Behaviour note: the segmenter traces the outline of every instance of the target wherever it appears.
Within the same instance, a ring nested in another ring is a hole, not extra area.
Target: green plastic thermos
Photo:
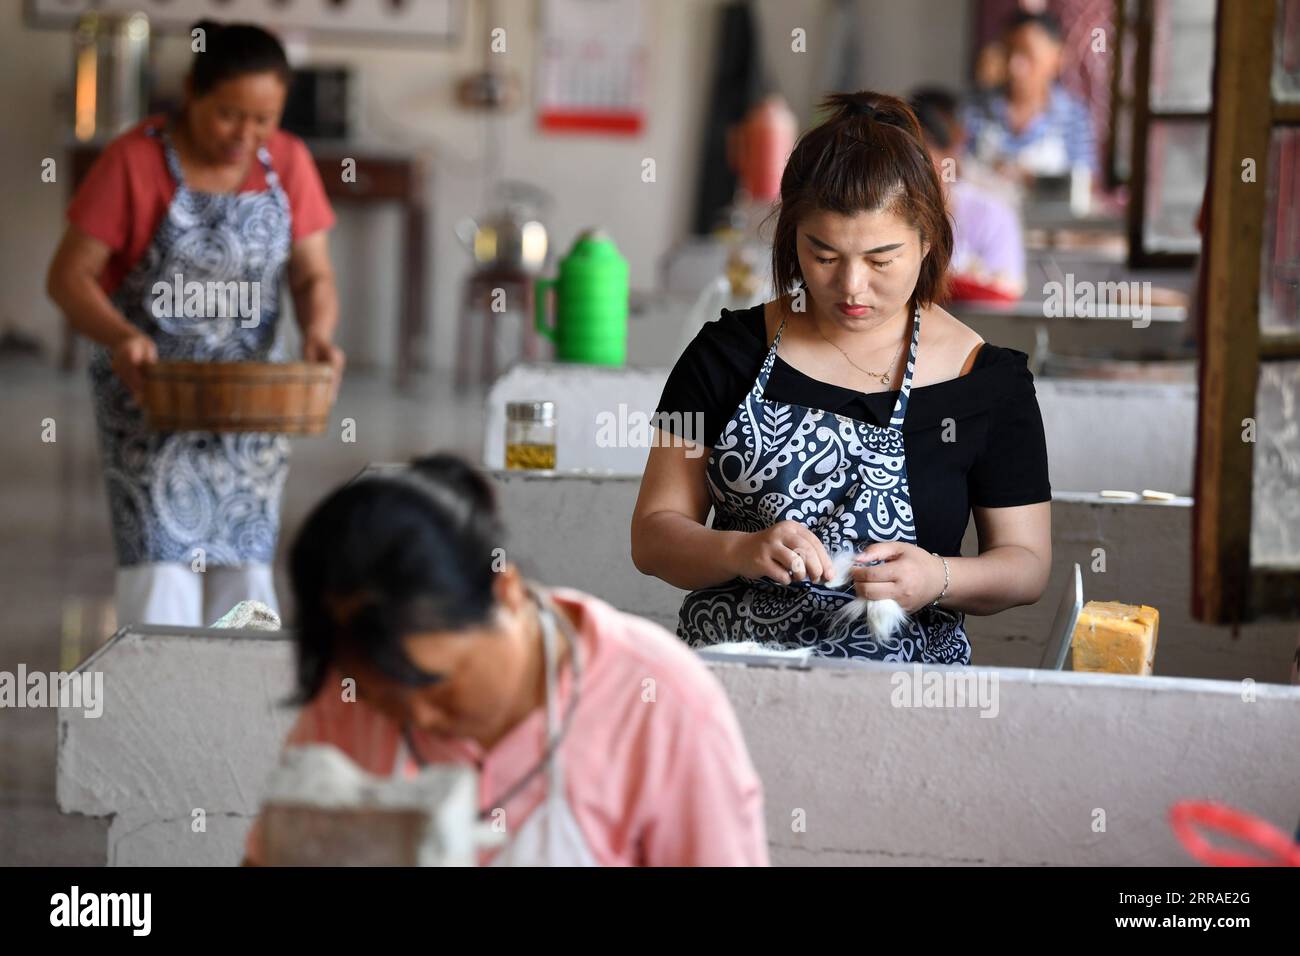
[[[535,324],[537,331],[555,343],[555,356],[559,361],[614,366],[622,366],[626,363],[629,275],[628,265],[609,236],[599,229],[589,229],[579,235],[567,255],[560,261],[558,279],[537,279],[535,286]],[[555,289],[556,308],[554,325],[548,321],[548,290]]]

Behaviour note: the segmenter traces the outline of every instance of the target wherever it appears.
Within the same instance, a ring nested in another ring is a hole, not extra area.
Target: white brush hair
[[[865,616],[872,633],[880,638],[889,638],[904,627],[910,617],[897,602],[891,599],[875,600],[855,598],[837,610],[832,619],[833,629],[838,631],[841,627],[848,627]],[[857,552],[851,547],[837,551],[832,557],[832,578],[826,583],[829,587],[838,588],[848,583]]]
[[[742,655],[772,656],[801,659],[811,656],[812,647],[794,647],[774,641],[750,641],[726,642],[708,645],[700,650]]]

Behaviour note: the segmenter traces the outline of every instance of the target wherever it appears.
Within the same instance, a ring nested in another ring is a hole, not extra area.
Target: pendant
[[[889,374],[884,374],[881,378],[882,385],[888,386],[891,380]]]

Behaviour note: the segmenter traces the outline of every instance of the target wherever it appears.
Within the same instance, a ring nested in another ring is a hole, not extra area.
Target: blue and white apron
[[[920,315],[916,310],[904,379],[887,428],[817,409],[765,399],[764,395],[785,325],[783,320],[753,385],[724,428],[707,464],[707,478],[714,511],[713,529],[756,533],[783,520],[794,520],[809,528],[832,554],[849,545],[859,551],[876,541],[917,541],[909,491],[902,427],[909,399],[919,339]],[[854,596],[851,584],[840,590],[805,581],[782,585],[766,578],[737,580],[689,593],[680,608],[677,634],[694,647],[741,640],[809,649],[820,656],[906,662],[969,663],[971,651],[960,612],[929,606],[916,611],[904,629],[887,639],[873,635],[864,619],[832,629],[831,617]]]
[[[91,352],[90,371],[118,564],[123,567],[149,562],[194,562],[200,548],[207,566],[272,562],[278,531],[281,493],[287,475],[289,443],[283,435],[253,433],[159,432],[147,430],[141,410],[112,368],[110,352],[97,344]],[[291,242],[291,208],[264,146],[258,153],[268,185],[264,192],[225,194],[195,192],[186,186],[178,157],[166,131],[152,128],[149,134],[161,137],[168,170],[177,184],[174,196],[146,252],[111,297],[122,314],[155,342],[160,360],[215,361],[278,361],[283,357],[276,345],[280,272],[288,258]],[[183,281],[259,283],[260,321],[246,329],[238,314],[224,317],[188,317],[178,302],[167,316],[154,315],[155,282],[174,286],[178,273]]]

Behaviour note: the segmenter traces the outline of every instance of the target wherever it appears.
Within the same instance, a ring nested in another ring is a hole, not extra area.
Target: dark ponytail
[[[930,248],[921,267],[912,300],[921,307],[943,299],[946,292],[946,273],[953,246],[952,228],[946,210],[942,186],[927,150],[919,121],[907,103],[897,97],[870,91],[829,94],[820,106],[828,114],[822,123],[802,134],[788,160],[781,181],[781,195],[772,248],[772,280],[777,296],[796,290],[804,281],[797,257],[797,226],[804,216],[818,209],[845,215],[881,211],[895,212],[916,229]]]
[[[467,630],[489,624],[495,607],[494,582],[505,538],[489,479],[454,455],[439,454],[415,460],[404,472],[363,476],[336,490],[312,511],[292,546],[289,561],[297,618],[297,704],[314,697],[343,649],[362,656],[394,680],[411,686],[436,682],[441,676],[422,673],[407,658],[400,643],[407,633]],[[356,602],[342,622],[331,604],[335,601]]]
[[[911,108],[900,98],[871,91],[859,91],[851,93],[840,92],[826,95],[821,102],[821,110],[829,112],[825,124],[850,128],[858,128],[863,133],[870,129],[862,126],[863,121],[897,127],[918,140],[921,135],[921,127]]]
[[[216,21],[205,19],[193,24],[191,37],[197,29],[203,31],[204,49],[195,52],[190,74],[191,91],[195,97],[205,96],[224,82],[247,74],[273,72],[288,86],[293,75],[283,47],[273,35],[262,28],[249,24],[222,24]]]

